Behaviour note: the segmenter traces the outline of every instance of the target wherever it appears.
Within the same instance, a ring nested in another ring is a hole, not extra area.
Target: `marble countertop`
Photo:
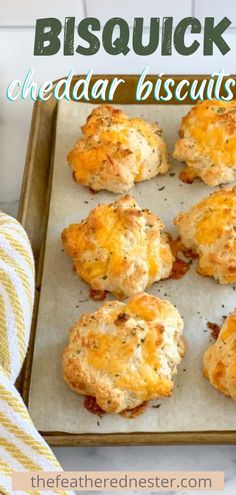
[[[228,495],[235,494],[236,484],[236,446],[206,446],[185,446],[115,447],[84,448],[55,448],[54,451],[64,468],[71,471],[76,470],[108,470],[113,470],[148,471],[176,471],[180,470],[193,471],[208,471],[212,470],[225,471],[225,488],[224,492]],[[123,491],[119,493],[126,495],[132,492],[126,492]],[[219,493],[212,490],[210,493]],[[142,492],[134,492],[139,495]],[[177,492],[182,494],[187,492]],[[149,492],[150,495],[155,492]]]

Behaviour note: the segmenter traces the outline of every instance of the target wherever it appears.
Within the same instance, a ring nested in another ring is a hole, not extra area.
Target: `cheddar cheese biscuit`
[[[177,367],[184,353],[184,345],[182,337],[183,322],[178,311],[169,301],[159,299],[152,295],[141,293],[131,298],[127,304],[117,301],[108,302],[102,305],[96,312],[82,315],[81,319],[71,328],[69,345],[63,352],[63,371],[64,379],[71,389],[80,394],[93,396],[103,411],[110,413],[119,413],[125,410],[134,408],[146,401],[163,397],[171,397],[173,386],[172,376],[177,372]]]
[[[221,329],[217,340],[206,352],[204,356],[204,373],[212,385],[221,392],[235,400],[236,398],[236,310],[225,321]]]
[[[175,146],[174,157],[178,160],[186,162],[187,168],[184,172],[185,180],[190,180],[196,177],[200,177],[208,186],[215,186],[224,183],[228,183],[236,180],[236,101],[225,102],[216,100],[212,101],[207,101],[197,103],[183,119],[180,131],[180,137]]]
[[[96,191],[104,189],[117,193],[122,193],[127,191],[137,182],[150,179],[158,174],[165,174],[168,169],[166,146],[162,138],[160,129],[156,123],[149,123],[140,118],[129,118],[120,110],[107,105],[101,105],[93,110],[82,129],[83,137],[79,139],[68,155],[68,162],[73,171],[73,176],[78,183],[89,187]]]
[[[223,189],[214,193],[201,201],[191,208],[188,212],[179,214],[173,222],[178,226],[182,243],[187,248],[193,250],[199,257],[199,261],[198,272],[203,275],[214,277],[221,284],[236,283],[236,187],[229,189]]]
[[[171,271],[174,258],[173,258],[166,234],[162,232],[164,225],[161,219],[146,209],[140,209],[134,197],[127,195],[110,204],[101,204],[91,211],[87,218],[78,224],[72,224],[62,232],[62,241],[68,255],[72,256],[76,273],[94,289],[112,292],[119,297],[132,295],[143,290],[155,282],[168,277]]]

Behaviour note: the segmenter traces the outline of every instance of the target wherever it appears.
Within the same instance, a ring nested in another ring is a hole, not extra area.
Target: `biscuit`
[[[133,197],[127,195],[110,204],[101,204],[91,211],[87,218],[78,224],[72,224],[62,232],[62,241],[67,254],[73,258],[74,268],[77,274],[95,290],[112,292],[118,297],[129,296],[142,291],[155,282],[169,277],[174,259],[168,241],[167,234],[162,232],[164,225],[161,219],[146,209],[141,209]]]
[[[225,321],[221,329],[218,337],[216,341],[206,352],[204,356],[204,372],[205,376],[216,389],[235,400],[236,398],[236,311],[234,311]]]
[[[140,293],[131,298],[127,304],[119,301],[106,302],[96,312],[82,315],[79,321],[71,328],[69,344],[64,351],[62,361],[64,379],[71,389],[79,394],[93,396],[102,410],[109,413],[119,413],[127,409],[132,409],[149,400],[171,396],[173,387],[172,377],[177,371],[177,366],[184,354],[185,346],[182,338],[183,326],[183,321],[178,311],[170,302],[145,293]]]
[[[234,100],[227,102],[215,100],[211,102],[207,100],[196,104],[182,120],[182,124],[180,130],[180,139],[176,142],[174,154],[175,159],[186,162],[187,168],[184,172],[185,178],[187,181],[199,176],[208,186],[216,186],[220,184],[233,182],[236,178],[236,101]],[[183,178],[183,172],[180,174]]]
[[[67,156],[69,165],[73,171],[74,179],[80,184],[91,188],[96,191],[104,189],[116,193],[125,193],[137,182],[150,179],[158,174],[165,174],[168,169],[166,146],[162,138],[159,126],[155,123],[149,123],[140,118],[128,118],[122,111],[107,105],[101,105],[93,110],[89,116],[86,123],[82,128],[83,138],[79,139]]]
[[[191,250],[199,256],[199,260],[198,271],[201,275],[214,277],[221,284],[236,283],[236,186],[231,189],[222,189],[202,200],[191,208],[188,212],[179,214],[174,220],[174,224],[178,226],[181,240],[184,247]]]

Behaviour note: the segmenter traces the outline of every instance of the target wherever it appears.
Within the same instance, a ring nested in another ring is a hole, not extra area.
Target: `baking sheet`
[[[61,365],[61,353],[68,341],[68,330],[80,316],[82,312],[93,311],[101,304],[89,299],[89,287],[80,280],[72,271],[72,261],[62,250],[60,234],[64,227],[87,216],[92,207],[103,201],[112,202],[117,196],[111,193],[101,192],[94,195],[73,181],[71,172],[66,163],[66,154],[80,134],[80,127],[94,106],[86,103],[77,103],[65,101],[59,103],[57,126],[54,170],[43,276],[30,390],[29,407],[30,414],[37,428],[42,431],[60,431],[73,433],[163,432],[181,431],[236,430],[235,403],[212,388],[202,373],[202,362],[204,351],[212,341],[207,325],[208,321],[221,323],[223,317],[235,308],[235,294],[233,286],[219,286],[214,280],[202,277],[195,273],[196,262],[193,263],[187,275],[180,280],[168,280],[157,283],[147,291],[160,297],[167,298],[177,306],[185,322],[184,334],[187,340],[187,353],[179,368],[178,374],[175,378],[175,386],[172,398],[150,402],[144,414],[132,419],[126,419],[119,416],[105,415],[100,418],[88,412],[83,406],[83,398],[69,390],[62,380]],[[176,231],[172,224],[172,220],[179,211],[186,209],[201,198],[209,194],[210,189],[201,182],[197,182],[191,185],[184,184],[177,179],[180,166],[170,156],[171,168],[166,176],[158,176],[150,181],[137,184],[131,192],[142,207],[149,208],[163,219],[167,230],[174,235]],[[170,153],[172,152],[181,118],[188,110],[189,106],[123,105],[125,112],[131,116],[140,116],[160,123]]]

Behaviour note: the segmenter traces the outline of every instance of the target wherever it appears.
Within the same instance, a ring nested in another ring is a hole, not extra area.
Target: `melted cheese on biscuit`
[[[225,194],[216,194],[199,204],[199,209],[203,208],[204,211],[196,225],[196,239],[197,243],[209,245],[214,243],[220,238],[226,226],[230,226],[232,218],[232,214],[236,213],[236,194],[229,195],[227,191]]]
[[[63,358],[64,375],[67,382],[74,390],[80,393],[84,392],[95,396],[100,406],[109,412],[119,412],[131,406],[135,407],[143,402],[157,397],[170,396],[173,386],[172,376],[183,354],[183,343],[181,338],[183,323],[177,310],[167,301],[160,300],[151,295],[142,293],[133,297],[127,304],[114,301],[105,304],[95,313],[83,316],[79,322],[72,328],[69,347],[65,350]],[[110,391],[106,398],[107,387]],[[74,371],[78,365],[78,373]],[[119,396],[119,404],[115,403]]]
[[[81,184],[86,185],[96,190],[107,189],[114,192],[124,192],[131,188],[135,182],[149,179],[157,175],[166,173],[168,168],[166,147],[157,124],[147,122],[139,118],[129,118],[121,111],[107,105],[103,105],[94,109],[82,128],[83,138],[78,141],[68,155],[68,162],[73,171],[75,180]]]
[[[217,279],[221,283],[231,283],[236,282],[236,187],[230,190],[223,189],[214,193],[194,206],[186,213],[179,214],[175,220],[175,224],[178,225],[181,239],[185,247],[193,249],[199,256],[199,263],[198,272],[203,275],[212,276]]]
[[[216,100],[212,101],[208,101],[197,103],[183,119],[180,131],[181,139],[176,143],[174,155],[178,160],[185,161],[187,165],[185,176],[200,177],[209,185],[214,186],[223,183],[227,183],[233,181],[236,177],[236,100],[225,102]]]
[[[183,119],[182,130],[187,129],[187,132],[196,140],[197,146],[203,153],[208,155],[214,164],[220,163],[221,158],[222,156],[223,163],[229,167],[236,162],[236,104],[235,100],[228,102],[214,100],[213,102],[205,101],[203,103],[196,105],[188,115]]]
[[[62,236],[63,243],[68,254],[73,257],[76,272],[94,289],[110,291],[122,295],[129,295],[144,289],[155,281],[168,277],[172,268],[173,258],[166,236],[160,232],[164,226],[160,219],[147,210],[141,210],[132,196],[127,196],[111,204],[104,204],[97,206],[90,214],[88,218],[77,225],[73,224],[63,231]]]
[[[205,375],[213,386],[221,392],[230,397],[236,400],[236,310],[225,321],[221,329],[217,340],[206,352],[204,356],[204,371]]]

